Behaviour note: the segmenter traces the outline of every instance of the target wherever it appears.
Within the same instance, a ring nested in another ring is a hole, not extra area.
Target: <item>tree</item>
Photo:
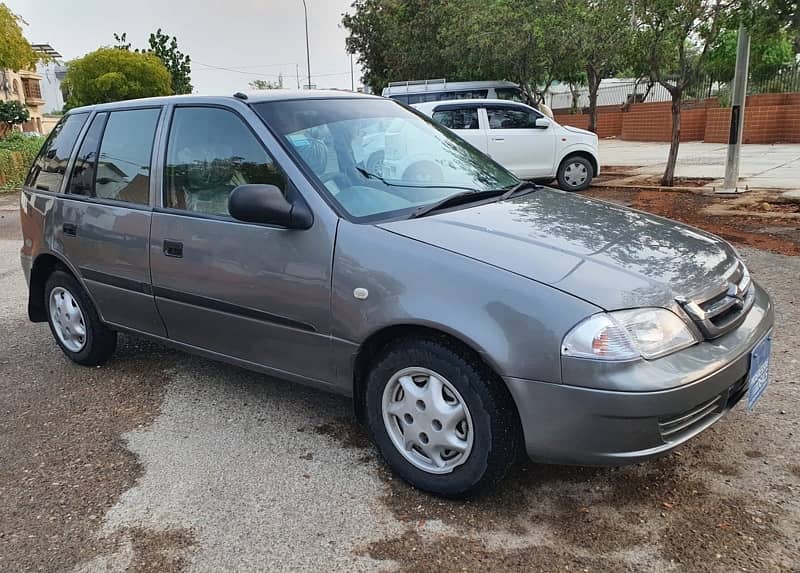
[[[155,55],[110,48],[101,48],[69,63],[67,74],[63,83],[68,94],[66,105],[67,109],[78,106],[137,98],[159,96],[172,94],[170,73]]]
[[[174,36],[170,37],[159,28],[154,35],[151,33],[148,41],[150,46],[150,52],[157,56],[162,62],[169,72],[171,77],[173,92],[177,94],[188,94],[192,92],[193,87],[191,83],[191,60],[190,56],[182,53],[178,48],[177,38]]]
[[[22,103],[16,100],[7,100],[9,101],[0,102],[0,122],[4,127],[3,132],[4,132],[10,129],[15,125],[21,124],[27,121],[30,117],[27,107]]]
[[[14,71],[25,69],[33,69],[41,57],[31,46],[24,37],[20,26],[21,18],[12,12],[4,3],[0,3],[0,70],[10,69]]]
[[[660,185],[672,186],[680,141],[681,125],[681,101],[686,89],[698,83],[707,62],[710,47],[716,42],[726,20],[740,6],[736,0],[723,4],[721,0],[642,0],[636,8],[635,33],[633,53],[639,54],[641,67],[653,81],[659,83],[670,93],[672,122],[671,141],[667,163]]]
[[[628,0],[571,0],[563,3],[562,14],[562,24],[568,31],[564,38],[568,46],[573,47],[572,58],[578,60],[583,66],[589,94],[589,112],[590,116],[588,130],[597,133],[597,104],[599,88],[603,79],[613,76],[615,72],[626,65],[625,57],[629,52],[628,47],[632,37],[631,18],[632,3]]]
[[[763,33],[759,30],[753,30],[751,37],[751,42],[749,68],[749,76],[754,81],[764,81],[774,77],[780,71],[793,65],[795,61],[795,56],[789,34],[783,30],[774,31]],[[725,29],[720,35],[710,50],[706,70],[713,80],[727,83],[732,81],[734,77],[738,36],[738,29]]]
[[[449,17],[449,0],[355,0],[352,5],[353,12],[344,14],[342,24],[350,32],[345,44],[349,53],[358,54],[358,61],[364,72],[362,81],[378,94],[391,81],[438,78],[458,79],[456,74],[457,62],[444,56],[439,37],[443,24]]]
[[[283,89],[283,76],[279,74],[277,82],[267,81],[269,80],[257,79],[249,82],[248,86],[253,90],[262,90],[279,89]]]
[[[148,40],[149,49],[135,49],[134,53],[150,53],[158,57],[170,73],[173,94],[187,94],[192,92],[193,87],[191,83],[191,60],[190,56],[183,54],[178,48],[177,38],[174,36],[170,37],[159,28],[155,33],[151,33]],[[113,36],[116,42],[115,49],[126,51],[130,51],[131,45],[127,38],[127,33],[118,34],[114,32]]]

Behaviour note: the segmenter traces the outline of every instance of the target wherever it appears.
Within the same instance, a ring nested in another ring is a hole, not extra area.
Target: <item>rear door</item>
[[[527,106],[510,103],[502,104],[486,105],[488,124],[488,154],[519,177],[527,178],[542,177],[551,177],[555,175],[555,128],[551,125],[544,129],[536,127],[536,119],[542,115]]]
[[[332,258],[335,229],[316,220],[309,230],[295,230],[236,221],[229,215],[227,204],[230,192],[240,184],[273,184],[288,194],[299,193],[253,129],[261,120],[247,107],[180,105],[172,109],[163,162],[162,207],[154,214],[151,238],[151,268],[154,294],[171,340],[278,371],[321,381],[330,380],[330,291]]]
[[[437,106],[434,110],[432,117],[436,122],[448,128],[482,152],[487,154],[487,131],[480,128],[479,115],[479,109],[477,105],[462,105],[449,104],[447,105]]]
[[[59,223],[56,230],[61,236],[64,254],[81,276],[104,321],[150,334],[165,335],[164,326],[157,312],[150,286],[149,259],[149,235],[152,213],[150,205],[151,185],[151,167],[155,138],[161,114],[161,107],[118,110],[94,114],[86,130],[76,156],[69,181],[59,209]]]

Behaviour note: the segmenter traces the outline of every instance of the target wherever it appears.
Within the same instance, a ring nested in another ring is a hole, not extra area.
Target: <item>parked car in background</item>
[[[597,134],[570,126],[563,126],[529,106],[522,103],[492,99],[471,99],[422,103],[412,106],[454,132],[484,153],[489,155],[520,178],[550,181],[557,179],[561,189],[568,191],[580,191],[587,188],[600,169]]]
[[[136,333],[194,353],[353,397],[356,416],[367,426],[383,458],[399,476],[418,487],[440,495],[460,496],[500,480],[523,448],[532,459],[557,463],[615,465],[640,461],[668,452],[724,417],[745,395],[751,408],[767,386],[773,307],[731,245],[708,233],[644,213],[525,182],[442,126],[390,99],[339,92],[275,90],[248,97],[176,96],[72,108],[52,131],[28,175],[19,201],[23,238],[20,260],[29,286],[28,315],[33,322],[48,322],[57,346],[74,362],[93,367],[112,357],[119,332]],[[386,145],[383,175],[370,172],[366,162],[379,145]],[[404,167],[390,176],[389,160]]]
[[[382,92],[383,97],[394,99],[403,103],[408,104],[447,100],[485,98],[509,100],[522,102],[526,100],[525,95],[517,84],[507,81],[482,81],[448,82],[444,79],[435,79],[431,80],[420,80],[400,82],[391,82]]]

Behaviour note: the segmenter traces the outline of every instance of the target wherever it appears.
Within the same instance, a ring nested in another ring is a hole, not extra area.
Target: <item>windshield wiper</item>
[[[435,189],[439,188],[462,189],[469,193],[474,193],[479,191],[470,187],[459,186],[455,185],[416,185],[398,182],[394,182],[387,180],[380,175],[371,172],[359,166],[354,166],[355,170],[359,172],[364,177],[368,179],[374,179],[380,181],[387,186],[396,187],[416,188],[421,189]]]
[[[517,193],[524,190],[533,191],[541,189],[541,186],[531,181],[522,180],[516,185],[510,188],[503,193],[499,198],[500,201],[502,201],[510,198]]]
[[[438,210],[449,207],[465,203],[493,197],[503,192],[503,190],[484,190],[482,191],[466,191],[453,194],[431,204],[422,206],[413,211],[409,217],[409,219],[417,218]]]

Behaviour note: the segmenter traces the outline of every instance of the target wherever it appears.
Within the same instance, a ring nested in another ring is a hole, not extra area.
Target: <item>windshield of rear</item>
[[[284,140],[342,208],[353,218],[359,220],[377,220],[405,215],[424,205],[435,203],[455,193],[483,191],[508,188],[519,182],[512,174],[447,130],[420,116],[390,99],[310,99],[258,103],[253,106],[269,126]]]

